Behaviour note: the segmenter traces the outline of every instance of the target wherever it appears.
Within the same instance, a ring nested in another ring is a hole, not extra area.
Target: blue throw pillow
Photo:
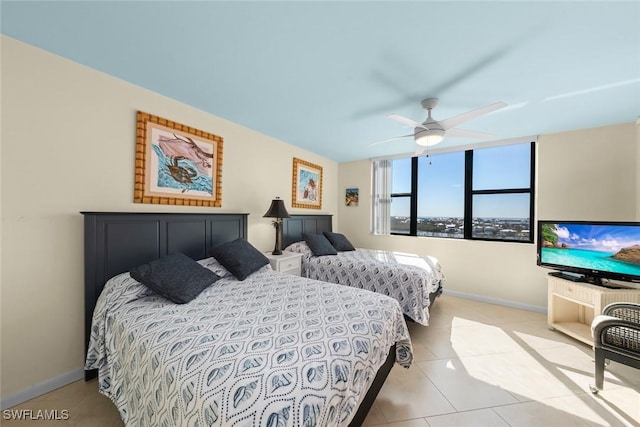
[[[188,303],[196,297],[205,289],[220,278],[219,276],[184,254],[175,253],[136,267],[130,270],[130,276],[160,295],[178,304]]]
[[[246,240],[240,238],[235,240],[218,246],[211,249],[210,254],[212,256],[239,280],[243,280],[251,274],[258,270],[269,263],[269,259],[264,254],[254,247]]]
[[[355,249],[351,242],[347,239],[345,235],[338,233],[324,231],[326,232],[323,232],[324,236],[328,239],[333,247],[338,251],[354,251]]]
[[[330,242],[324,235],[320,234],[303,233],[302,236],[314,255],[318,256],[325,255],[337,255],[337,252]]]

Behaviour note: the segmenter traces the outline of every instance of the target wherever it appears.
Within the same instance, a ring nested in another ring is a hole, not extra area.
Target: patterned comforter
[[[190,303],[177,305],[153,293],[126,273],[116,276],[106,284],[95,309],[85,369],[99,369],[99,389],[117,405],[126,426],[342,426],[348,424],[393,344],[397,342],[396,361],[407,368],[412,360],[412,349],[406,324],[397,300],[370,292],[278,273],[266,266],[243,281],[228,277],[218,280]]]
[[[441,291],[445,278],[438,260],[431,256],[422,256],[414,254],[378,250],[362,249],[340,252],[336,255],[314,256],[305,242],[296,242],[285,249],[289,251],[303,253],[302,266],[303,277],[365,289],[393,297],[399,302],[405,315],[423,325],[428,325],[430,300],[430,294]]]

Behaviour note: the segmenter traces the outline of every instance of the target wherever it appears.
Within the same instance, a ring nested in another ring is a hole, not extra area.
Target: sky
[[[616,252],[622,248],[640,244],[640,225],[633,226],[617,225],[596,225],[574,224],[558,224],[557,232],[559,243],[566,243],[572,248],[599,251],[612,252]]]
[[[418,171],[419,178],[418,217],[463,217],[464,205],[464,152],[452,152],[420,157]],[[474,150],[474,190],[480,190],[514,188],[528,188],[530,176],[530,142],[522,144],[509,145]],[[484,218],[529,218],[529,194],[510,194],[508,195],[475,195],[473,217]],[[393,160],[392,192],[410,192],[410,172],[411,158]],[[392,204],[391,216],[408,216],[409,206],[408,198],[400,201],[396,198]]]

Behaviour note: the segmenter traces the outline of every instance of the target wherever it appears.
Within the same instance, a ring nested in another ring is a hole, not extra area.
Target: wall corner
[[[636,221],[640,221],[640,117],[638,117],[635,122],[636,126],[636,178],[635,186],[636,212]]]

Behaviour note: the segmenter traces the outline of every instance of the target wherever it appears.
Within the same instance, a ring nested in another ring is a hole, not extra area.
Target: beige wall
[[[535,244],[471,241],[435,238],[396,236],[375,236],[370,233],[371,179],[370,160],[339,164],[339,193],[343,194],[345,188],[356,187],[360,189],[360,201],[358,207],[347,207],[341,202],[338,207],[338,229],[346,232],[356,246],[430,254],[436,256],[442,264],[447,279],[446,290],[454,294],[462,294],[484,300],[539,310],[546,310],[546,270],[537,266]],[[632,220],[636,217],[637,180],[636,123],[619,125],[539,136],[537,147],[537,219]]]
[[[633,122],[619,125],[546,135],[539,138],[538,179],[538,201],[537,206],[538,218],[545,219],[624,220],[631,221],[635,219],[636,199],[636,127]]]
[[[283,197],[291,213],[314,213],[318,211],[290,209],[292,157],[298,157],[324,167],[323,212],[335,214],[337,209],[337,163],[125,82],[3,36],[2,42],[2,127],[1,200],[2,204],[1,303],[1,394],[3,398],[28,391],[32,387],[81,369],[83,365],[83,221],[79,211],[245,212],[249,214],[249,240],[261,250],[272,250],[275,234],[269,219],[262,217],[274,196]],[[140,110],[216,134],[224,137],[223,208],[191,208],[133,204],[133,193],[136,110]]]

